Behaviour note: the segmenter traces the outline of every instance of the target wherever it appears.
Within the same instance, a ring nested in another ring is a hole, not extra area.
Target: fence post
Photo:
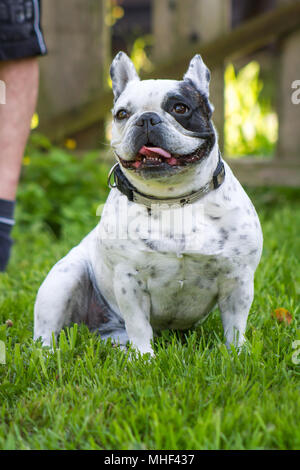
[[[278,94],[277,97],[277,109],[279,124],[279,131],[276,155],[277,159],[293,161],[299,160],[300,152],[300,135],[299,131],[300,113],[300,57],[299,53],[300,37],[300,29],[282,37],[278,44],[279,53],[276,77]],[[290,3],[296,3],[298,0],[277,0],[277,5],[280,6]]]
[[[231,19],[231,0],[187,0],[183,1],[177,0],[153,0],[153,29],[155,40],[153,57],[157,62],[161,62],[165,59],[170,59],[170,56],[175,56],[177,51],[182,51],[185,45],[191,44],[197,42],[205,42],[215,39],[230,29]],[[219,135],[220,148],[223,149],[224,139],[223,135],[224,125],[224,64],[222,63],[212,69],[211,92],[211,100],[215,107],[213,119]]]
[[[105,23],[107,0],[90,0],[86,2],[79,0],[45,0],[43,4],[43,16],[42,20],[45,39],[48,48],[49,54],[40,60],[41,79],[40,84],[40,93],[38,111],[42,123],[54,121],[56,117],[63,113],[71,111],[92,100],[103,92],[110,56],[110,43],[109,28]]]
[[[289,160],[298,160],[300,155],[300,134],[299,130],[300,116],[300,56],[299,52],[300,38],[300,30],[299,30],[282,39],[279,46],[280,50],[278,69],[278,106],[279,132],[276,156],[277,158]]]
[[[155,62],[161,62],[174,53],[177,40],[176,27],[176,17],[178,13],[178,0],[153,0],[152,28],[155,41],[153,51],[153,58]]]

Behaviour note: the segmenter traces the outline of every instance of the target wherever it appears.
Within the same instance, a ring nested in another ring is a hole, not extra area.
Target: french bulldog
[[[117,162],[110,174],[111,190],[103,210],[100,222],[94,230],[54,266],[41,286],[36,299],[34,317],[34,340],[41,338],[43,345],[51,345],[52,335],[57,336],[63,327],[73,322],[84,322],[104,340],[110,339],[124,348],[129,342],[139,353],[153,355],[153,335],[166,328],[187,330],[203,322],[215,307],[219,306],[226,344],[230,348],[232,344],[238,348],[243,344],[248,315],[254,296],[254,274],[261,257],[263,238],[259,220],[254,207],[240,184],[220,155],[217,133],[212,122],[213,106],[209,99],[210,73],[199,54],[192,58],[183,80],[140,80],[132,61],[121,51],[112,62],[111,75],[114,97],[112,139],[111,143]]]

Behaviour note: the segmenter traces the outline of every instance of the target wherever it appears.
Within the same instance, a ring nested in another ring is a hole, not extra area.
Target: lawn
[[[91,209],[103,200],[105,193],[103,188],[97,202],[97,187],[87,200],[68,202],[67,215],[50,224],[38,213],[27,214],[31,191],[35,196],[30,205],[40,207],[45,197],[24,178],[20,191],[20,199],[17,215],[18,223],[14,229],[15,249],[7,273],[0,275],[0,339],[6,343],[6,364],[0,365],[0,449],[300,449],[300,366],[292,360],[294,340],[300,339],[300,320],[296,283],[299,271],[300,192],[293,189],[248,190],[261,218],[264,234],[264,252],[256,277],[255,299],[250,312],[247,330],[248,344],[239,356],[233,351],[230,355],[224,346],[221,321],[217,309],[202,327],[185,334],[167,331],[155,341],[155,359],[150,362],[140,359],[129,361],[126,354],[108,344],[104,344],[83,325],[76,326],[63,332],[53,354],[32,341],[34,300],[38,288],[51,266],[82,238],[98,222]],[[292,323],[279,322],[270,315],[276,308],[284,308],[292,314]],[[66,192],[57,190],[55,203],[65,202]],[[5,323],[9,318],[13,324],[10,328]],[[72,208],[78,210],[75,218]]]

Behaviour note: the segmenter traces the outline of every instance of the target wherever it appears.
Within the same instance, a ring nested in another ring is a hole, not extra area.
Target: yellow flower
[[[64,144],[66,148],[70,150],[74,150],[77,146],[76,140],[70,138],[65,140],[65,144]]]
[[[39,117],[37,113],[34,113],[34,114],[31,121],[31,128],[32,130],[37,128],[39,124]]]
[[[113,7],[112,12],[112,16],[117,19],[121,19],[124,15],[125,11],[124,13],[124,8],[120,7],[122,6],[117,5]]]
[[[30,157],[28,156],[24,156],[23,160],[23,164],[24,166],[28,166],[30,163]]]

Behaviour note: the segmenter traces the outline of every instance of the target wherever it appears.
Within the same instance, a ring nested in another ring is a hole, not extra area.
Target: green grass
[[[83,325],[63,331],[55,352],[51,353],[32,342],[33,320],[33,305],[37,289],[52,265],[80,240],[96,223],[95,217],[84,218],[62,227],[60,240],[41,222],[21,223],[14,229],[15,247],[13,257],[7,273],[0,276],[0,339],[6,343],[6,364],[0,365],[0,449],[300,449],[300,366],[292,363],[292,342],[300,338],[296,280],[299,275],[299,252],[300,208],[299,191],[275,190],[251,190],[250,194],[262,221],[265,242],[262,260],[257,272],[255,298],[249,317],[247,331],[248,344],[240,355],[228,354],[223,344],[223,333],[218,311],[214,312],[202,327],[185,335],[168,331],[155,341],[156,358],[150,363],[141,358],[128,362],[126,354],[108,344],[104,344]],[[270,313],[280,306],[292,312],[293,320],[290,325],[276,323]],[[14,322],[10,329],[4,324],[8,318]]]

